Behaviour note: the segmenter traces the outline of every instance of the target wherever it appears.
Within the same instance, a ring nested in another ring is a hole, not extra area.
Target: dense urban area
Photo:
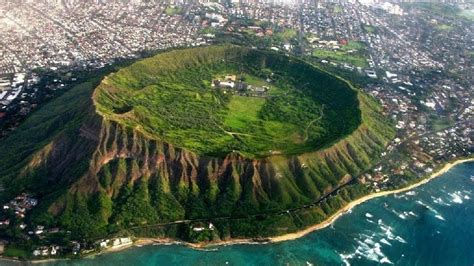
[[[257,49],[272,49],[303,58],[319,67],[333,71],[374,97],[381,103],[385,115],[391,118],[397,130],[396,138],[389,144],[376,167],[355,178],[374,192],[401,187],[430,174],[447,162],[472,156],[474,149],[474,24],[474,5],[467,3],[450,4],[357,2],[339,2],[300,1],[296,4],[268,3],[261,1],[176,1],[161,2],[132,0],[128,4],[123,1],[53,1],[3,0],[0,6],[0,122],[0,141],[14,130],[33,112],[48,101],[77,84],[95,75],[106,75],[116,67],[170,48],[200,46],[227,41],[251,46]],[[27,223],[25,219],[38,203],[35,195],[21,194],[2,205],[0,212],[0,230],[12,232],[38,244],[31,255],[38,258],[89,252],[110,247],[117,248],[131,244],[132,240],[128,237],[104,239],[91,243],[72,241],[59,244],[49,244],[56,234],[68,234],[62,228],[46,228],[39,224]],[[194,226],[193,231],[213,230],[212,222]],[[10,250],[9,256],[22,256],[20,251]],[[328,194],[321,199],[315,199],[316,204],[332,196]],[[0,247],[2,253],[5,242]]]

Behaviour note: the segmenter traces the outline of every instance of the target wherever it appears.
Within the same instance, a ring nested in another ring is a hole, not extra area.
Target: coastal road
[[[319,198],[312,203],[303,205],[299,207],[281,210],[276,210],[272,212],[261,213],[245,215],[235,216],[222,216],[212,217],[193,219],[186,219],[163,223],[151,224],[136,226],[128,228],[130,229],[137,229],[155,227],[164,227],[173,225],[194,223],[197,222],[209,222],[227,220],[240,220],[267,216],[282,215],[291,214],[298,211],[315,207],[324,201],[328,198],[336,194],[342,188],[348,185],[353,182],[357,178],[351,178],[346,182],[334,188],[329,192]]]
[[[130,229],[136,229],[154,227],[164,227],[172,225],[187,224],[197,222],[207,222],[227,220],[238,220],[261,217],[267,216],[282,215],[286,214],[291,215],[296,212],[315,207],[326,200],[330,197],[337,194],[341,189],[355,181],[360,176],[372,170],[372,169],[386,161],[391,156],[387,155],[378,162],[375,166],[360,173],[359,173],[358,177],[353,177],[346,182],[334,188],[329,192],[317,199],[312,203],[303,205],[299,207],[292,208],[281,210],[276,210],[272,212],[245,215],[235,216],[224,216],[210,217],[195,219],[188,219],[178,220],[170,222],[145,225],[131,227]],[[435,134],[438,132],[457,127],[474,124],[474,119],[469,119],[471,120],[460,121],[452,126],[447,128],[442,129],[435,131],[430,131],[423,134],[410,137],[407,138],[398,144],[390,153],[391,154],[397,150],[402,144],[430,135]]]

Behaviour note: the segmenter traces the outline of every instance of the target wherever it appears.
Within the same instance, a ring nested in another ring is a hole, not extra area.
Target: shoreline
[[[355,207],[369,200],[390,195],[406,192],[425,184],[434,179],[448,172],[452,168],[457,165],[469,162],[474,162],[474,158],[471,157],[446,163],[443,167],[428,177],[424,178],[420,181],[403,188],[373,193],[352,201],[320,223],[314,225],[302,230],[292,233],[285,234],[280,236],[270,237],[265,238],[264,241],[258,241],[250,238],[244,239],[233,239],[216,242],[204,243],[191,243],[173,240],[174,239],[152,238],[140,238],[135,242],[133,246],[140,245],[146,245],[155,244],[157,245],[178,244],[187,246],[191,248],[200,249],[219,246],[242,244],[268,244],[294,240],[300,238],[318,230],[328,227],[332,224],[341,216],[345,214]]]
[[[423,179],[418,182],[402,188],[393,190],[383,191],[378,192],[367,195],[353,201],[352,201],[332,215],[322,222],[300,231],[279,236],[269,238],[271,243],[275,243],[285,241],[295,240],[308,234],[331,225],[341,216],[345,214],[358,205],[370,200],[373,199],[390,195],[406,192],[425,184],[438,177],[448,172],[452,168],[457,165],[469,162],[473,162],[474,158],[467,158],[452,162],[448,162],[440,169],[437,172],[433,173],[428,177]]]
[[[127,249],[152,245],[181,245],[196,249],[201,249],[220,246],[244,244],[269,244],[295,240],[316,231],[327,227],[334,223],[338,218],[347,213],[353,208],[372,199],[400,193],[406,192],[425,184],[438,177],[446,173],[452,168],[457,165],[469,162],[474,162],[474,158],[471,157],[446,163],[443,167],[428,177],[424,178],[420,181],[403,188],[373,193],[352,201],[323,221],[307,228],[299,231],[278,236],[265,238],[260,241],[256,239],[249,238],[233,239],[207,243],[191,243],[168,238],[137,238],[134,242],[129,245],[114,249],[110,248],[97,253],[84,256],[84,258],[89,258],[100,255],[122,251]],[[72,260],[67,258],[47,258],[49,259],[31,260],[26,262],[34,264],[54,261],[67,260]],[[0,256],[0,261],[25,262],[17,259]]]

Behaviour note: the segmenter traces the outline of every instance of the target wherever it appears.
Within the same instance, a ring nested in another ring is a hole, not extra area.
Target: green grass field
[[[460,11],[459,15],[472,21],[474,21],[474,9],[469,9],[471,10],[464,10]]]
[[[431,128],[436,131],[441,130],[448,127],[452,126],[455,123],[448,117],[439,117],[435,116],[432,120],[431,118],[430,124]]]
[[[283,31],[279,32],[276,33],[275,36],[276,37],[284,41],[289,41],[291,39],[296,37],[297,36],[297,32],[293,29],[284,29]]]
[[[335,7],[334,5],[333,12],[336,13],[340,13],[344,10],[343,9],[341,6],[337,5]]]
[[[366,58],[363,53],[364,47],[363,43],[351,41],[347,45],[341,46],[339,50],[325,49],[315,49],[312,54],[313,56],[332,61],[339,63],[348,63],[357,67],[368,67],[368,64]]]
[[[178,7],[175,7],[169,6],[165,9],[165,13],[169,16],[171,16],[179,14],[182,12],[182,9]]]
[[[17,246],[13,245],[7,245],[3,254],[4,256],[9,257],[20,258],[25,259],[30,257],[30,253],[22,247]]]
[[[263,98],[255,97],[237,96],[233,96],[228,106],[228,112],[225,118],[224,125],[230,128],[234,131],[241,131],[241,129],[245,128],[248,123],[254,123],[259,120],[258,116],[260,111],[266,100]]]
[[[368,32],[370,33],[374,33],[376,30],[377,29],[373,26],[369,25],[363,25],[363,29]]]
[[[436,29],[443,31],[451,31],[453,28],[453,26],[446,24],[440,24],[436,26]]]

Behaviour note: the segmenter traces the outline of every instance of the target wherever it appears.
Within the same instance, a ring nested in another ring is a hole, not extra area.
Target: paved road
[[[281,210],[276,210],[272,212],[253,214],[238,216],[221,216],[204,218],[196,219],[189,219],[179,220],[171,222],[146,225],[132,227],[129,229],[135,229],[151,227],[163,227],[171,225],[182,224],[186,224],[194,222],[200,222],[228,220],[238,220],[258,217],[275,215],[279,215],[290,214],[305,209],[311,208],[315,207],[328,198],[338,193],[339,190],[350,184],[358,178],[353,176],[351,179],[344,183],[334,188],[329,192],[317,199],[313,202],[309,204],[303,205],[299,207]],[[426,132],[426,133],[409,137],[402,141],[392,150],[390,154],[397,150],[403,144],[409,141],[411,141],[448,129],[464,125],[474,124],[474,118],[469,120],[461,121],[453,125],[453,126],[435,131]],[[375,166],[360,173],[359,176],[360,176],[372,170],[372,169],[386,161],[389,157],[391,156],[387,155],[378,162]]]

